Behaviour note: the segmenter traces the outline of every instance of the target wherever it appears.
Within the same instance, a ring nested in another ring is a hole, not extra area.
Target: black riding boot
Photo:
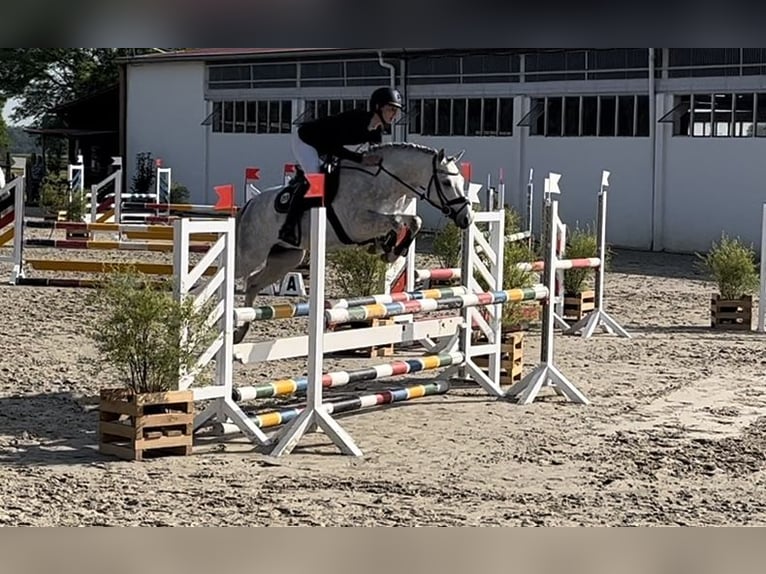
[[[299,225],[302,213],[301,207],[302,199],[307,187],[303,182],[299,182],[299,188],[292,194],[291,202],[287,212],[285,221],[279,233],[279,239],[293,246],[299,247],[301,241]]]

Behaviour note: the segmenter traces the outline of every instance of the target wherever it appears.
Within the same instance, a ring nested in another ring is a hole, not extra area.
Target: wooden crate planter
[[[194,400],[192,391],[172,391],[161,393],[146,393],[136,394],[126,389],[103,389],[100,394],[99,451],[103,454],[116,456],[124,459],[141,461],[146,455],[188,455],[192,453],[193,440]]]
[[[716,329],[737,330],[751,330],[752,310],[752,296],[748,296],[738,299],[722,299],[718,293],[711,297],[711,327]]]
[[[521,380],[523,367],[523,340],[524,334],[521,332],[513,332],[511,333],[504,333],[501,345],[500,384],[507,385],[513,384]],[[473,358],[474,363],[479,367],[483,369],[488,369],[489,363],[489,359],[487,355]]]
[[[339,351],[327,354],[331,356],[359,356],[369,358],[393,356],[395,351],[394,344],[366,347],[344,351]],[[362,321],[353,321],[345,324],[334,326],[332,331],[340,331],[350,329],[357,329],[391,325],[395,323],[394,319],[389,318],[383,319],[373,319]]]
[[[564,305],[563,314],[564,318],[576,321],[580,320],[587,314],[595,309],[595,291],[591,290],[588,290],[577,293],[567,293],[564,297]]]

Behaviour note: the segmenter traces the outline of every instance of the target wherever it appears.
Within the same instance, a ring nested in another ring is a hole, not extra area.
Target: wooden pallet
[[[751,330],[752,326],[752,297],[748,296],[733,300],[723,299],[717,293],[711,297],[711,328],[730,330]]]
[[[569,293],[564,295],[564,301],[563,318],[578,321],[587,314],[595,309],[595,291],[591,290],[587,290],[577,293]]]
[[[192,454],[194,411],[193,391],[171,391],[163,393],[134,394],[126,389],[103,389],[100,394],[99,451],[103,454],[112,455],[124,459],[141,461],[145,456],[188,455]]]
[[[523,367],[523,344],[524,332],[503,333],[503,339],[501,346],[500,384],[507,385],[513,384],[521,380]],[[473,357],[473,362],[479,367],[486,370],[489,365],[489,360],[488,356]]]
[[[350,356],[370,358],[393,356],[395,351],[393,342],[392,344],[351,349],[344,351],[339,351],[332,353],[328,353],[328,356]],[[333,327],[334,331],[341,330],[366,328],[390,325],[395,323],[394,319],[390,318],[384,319],[373,319],[362,321],[354,321]]]

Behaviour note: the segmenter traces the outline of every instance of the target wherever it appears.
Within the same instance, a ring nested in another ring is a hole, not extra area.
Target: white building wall
[[[762,206],[766,199],[766,138],[710,138],[670,137],[666,134],[663,151],[664,169],[662,173],[663,198],[662,207],[664,218],[662,229],[663,243],[666,250],[686,252],[708,250],[713,240],[718,240],[723,232],[732,237],[738,236],[759,250]]]
[[[202,62],[184,62],[140,65],[132,64],[127,67],[127,87],[126,110],[127,117],[126,152],[126,192],[129,192],[136,165],[136,154],[150,151],[154,157],[162,159],[165,166],[172,168],[172,179],[189,188],[191,201],[195,203],[206,203],[213,191],[205,188],[205,135],[208,128],[201,125],[206,116],[206,106],[203,93],[205,68]]]
[[[213,186],[224,184],[234,184],[236,195],[236,203],[242,204],[244,196],[244,177],[246,168],[255,167],[260,169],[260,179],[256,185],[261,189],[282,183],[284,163],[294,163],[289,134],[258,134],[224,133],[210,133],[208,147],[209,187],[212,191]]]
[[[611,171],[607,236],[610,244],[647,250],[651,244],[651,150],[648,138],[558,138],[528,137],[526,128],[515,128],[515,136],[506,138],[464,137],[411,137],[411,141],[436,148],[443,147],[449,154],[465,149],[464,160],[472,163],[473,181],[484,184],[490,174],[492,185],[497,185],[501,168],[504,175],[506,202],[523,216],[526,204],[526,185],[530,168],[534,169],[534,209],[533,230],[539,230],[544,179],[550,171],[562,174],[560,208],[562,220],[570,226],[595,224],[597,212],[597,197],[603,169]],[[439,228],[446,222],[445,217],[435,209],[422,204],[418,207],[426,228]]]
[[[610,245],[640,249],[649,249],[651,245],[651,195],[652,191],[651,150],[648,138],[551,138],[527,136],[522,173],[527,174],[530,168],[534,168],[534,211],[533,230],[537,233],[540,228],[541,204],[545,179],[550,171],[562,174],[560,182],[560,218],[570,227],[591,225],[595,229],[598,195],[603,170],[611,171],[607,220],[607,240]]]

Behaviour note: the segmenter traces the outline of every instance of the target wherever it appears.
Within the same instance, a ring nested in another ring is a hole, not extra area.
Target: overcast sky
[[[10,98],[6,103],[2,111],[2,115],[8,125],[17,125],[13,124],[10,118],[11,113],[15,105],[15,100]]]

